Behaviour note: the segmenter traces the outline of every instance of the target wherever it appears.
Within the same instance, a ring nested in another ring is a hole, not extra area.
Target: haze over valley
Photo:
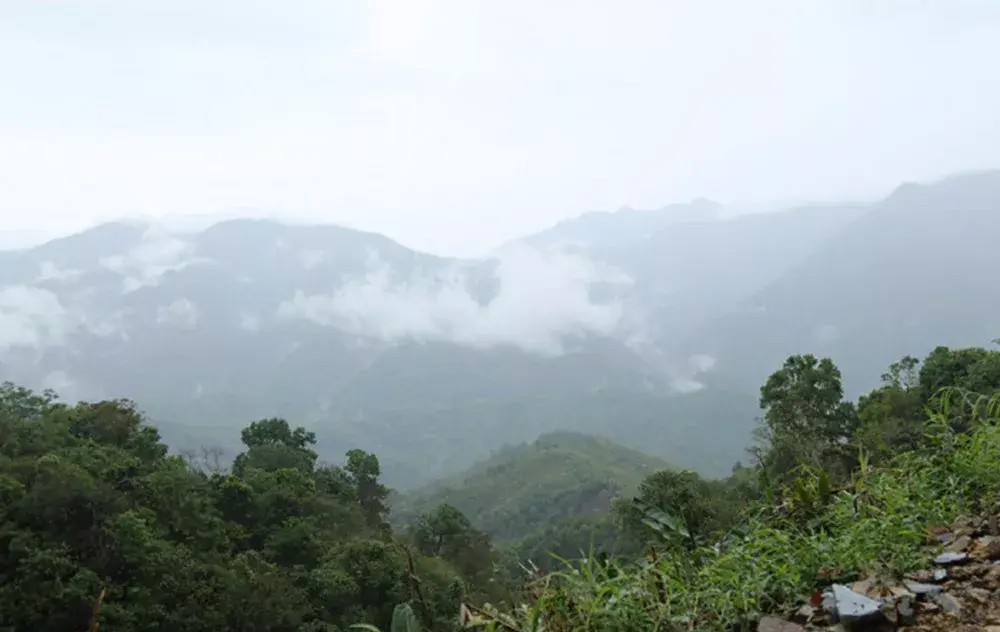
[[[905,354],[924,355],[937,345],[983,345],[995,337],[1000,293],[990,291],[990,271],[1000,269],[1000,255],[988,240],[1000,226],[1000,172],[978,172],[901,185],[886,198],[869,204],[814,206],[727,217],[721,205],[702,199],[652,210],[588,213],[506,244],[489,257],[459,260],[415,251],[381,235],[330,225],[298,225],[267,219],[232,219],[186,233],[143,221],[108,223],[24,250],[3,251],[0,272],[0,363],[4,378],[75,399],[129,398],[139,403],[178,451],[216,445],[232,455],[233,429],[262,416],[285,417],[316,431],[321,454],[334,458],[354,446],[379,453],[388,482],[403,489],[467,468],[502,445],[529,442],[546,432],[570,430],[596,434],[709,476],[724,475],[745,453],[758,412],[757,387],[785,357],[797,351],[832,357],[844,370],[849,394],[872,389],[888,365]]]

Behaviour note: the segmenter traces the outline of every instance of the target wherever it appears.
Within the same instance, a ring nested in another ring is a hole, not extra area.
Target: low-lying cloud
[[[195,327],[198,321],[199,315],[199,311],[196,305],[190,299],[182,298],[174,301],[168,305],[160,306],[157,311],[157,324],[174,326],[182,328],[190,329]]]
[[[367,274],[362,278],[350,280],[333,293],[307,295],[301,291],[279,307],[278,315],[287,318],[299,318],[334,327],[355,335],[393,342],[406,339],[447,342],[481,348],[512,345],[531,352],[549,355],[562,353],[567,338],[591,334],[614,335],[622,324],[623,306],[613,290],[632,283],[626,275],[580,256],[551,252],[543,252],[517,245],[498,255],[494,272],[496,292],[487,302],[476,300],[468,271],[450,267],[435,274],[398,281],[395,277],[399,272],[376,258],[370,262]],[[611,290],[603,301],[593,297],[598,287]]]
[[[19,285],[0,288],[0,349],[25,348],[39,349],[54,344],[62,344],[80,323],[64,307],[54,293],[48,290]]]
[[[157,225],[150,225],[144,233],[139,243],[123,252],[101,258],[99,263],[104,267],[123,276],[123,292],[128,293],[143,287],[156,286],[165,273],[183,269],[196,263],[206,262],[206,259],[195,256],[193,246],[177,235]]]

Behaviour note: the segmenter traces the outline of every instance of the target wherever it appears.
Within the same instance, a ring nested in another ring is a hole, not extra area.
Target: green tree
[[[451,564],[471,585],[486,585],[492,572],[493,554],[492,546],[488,535],[474,528],[466,516],[452,505],[443,504],[430,512],[419,517],[411,529],[413,542],[419,552],[427,557],[439,557]]]
[[[641,540],[657,542],[661,539],[661,535],[650,530],[646,524],[648,508],[653,508],[668,515],[682,527],[682,540],[689,549],[695,548],[723,525],[721,488],[713,485],[694,472],[684,471],[662,470],[651,475],[641,483],[637,496],[633,500],[616,503],[615,513],[621,527]]]
[[[916,447],[922,439],[924,420],[925,392],[919,382],[920,361],[912,356],[907,356],[890,366],[889,371],[882,376],[882,385],[859,399],[858,406],[859,427],[855,434],[854,441],[857,446],[864,449],[876,460],[889,457],[893,454]]]
[[[853,455],[847,444],[857,426],[857,413],[854,405],[843,400],[842,375],[831,359],[825,358],[821,360],[812,355],[796,355],[788,358],[781,369],[771,375],[761,389],[759,404],[764,413],[763,422],[756,434],[758,442],[751,450],[771,482],[784,482],[797,466],[804,464],[828,469],[841,476],[845,476],[853,462]]]
[[[380,469],[379,461],[375,455],[355,448],[347,453],[347,462],[344,468],[353,483],[357,500],[369,526],[383,530],[388,528],[387,518],[389,511],[387,501],[389,490],[379,481]]]
[[[277,418],[270,418],[254,422],[242,431],[242,440],[247,450],[236,457],[233,467],[234,472],[241,474],[252,468],[272,471],[282,469],[295,469],[307,473],[313,471],[318,455],[312,448],[316,442],[315,434],[300,427],[292,430],[287,421]]]
[[[102,594],[101,629],[135,632],[151,629],[211,632],[227,629],[267,632],[334,631],[362,622],[388,628],[398,604],[417,600],[427,628],[448,630],[465,592],[458,574],[444,558],[409,555],[384,524],[386,489],[378,482],[379,468],[375,455],[353,450],[345,467],[315,467],[314,435],[276,418],[253,423],[242,433],[246,449],[230,473],[204,471],[168,451],[131,401],[120,400],[62,406],[53,397],[6,384],[0,387],[0,630],[53,632],[88,629],[97,596]]]

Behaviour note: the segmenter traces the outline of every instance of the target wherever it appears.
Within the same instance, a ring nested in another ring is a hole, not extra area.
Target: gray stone
[[[992,593],[988,590],[975,587],[970,587],[964,592],[972,599],[980,603],[988,603],[992,597]]]
[[[774,617],[763,617],[760,621],[757,627],[757,632],[806,632],[803,627],[795,623]]]
[[[945,552],[935,558],[934,563],[942,566],[958,564],[968,561],[969,557],[967,553],[961,552]]]
[[[946,593],[942,593],[934,597],[935,603],[940,606],[945,613],[954,614],[961,612],[962,608],[961,602],[956,598]]]
[[[934,582],[942,582],[948,579],[949,575],[947,570],[943,569],[938,569],[933,572],[932,578]]]
[[[822,596],[822,605],[828,624],[836,624],[839,620],[836,604],[836,599],[833,593],[829,591],[825,591]]]
[[[857,593],[843,585],[833,584],[833,592],[836,603],[837,614],[840,622],[844,623],[846,627],[854,629],[860,626],[877,623],[884,620],[884,614],[881,610],[881,603],[864,595]]]
[[[945,547],[944,551],[948,553],[961,553],[967,550],[971,544],[972,540],[968,535],[961,535],[956,539]]]
[[[892,600],[881,602],[880,607],[884,620],[890,624],[894,628],[898,622],[898,617],[896,605]]]
[[[908,598],[902,598],[896,605],[896,609],[897,619],[896,624],[904,626],[912,626],[917,624],[916,612],[912,601]]]
[[[905,588],[918,597],[933,596],[942,593],[942,587],[937,585],[921,583],[913,581],[905,580],[904,583]]]

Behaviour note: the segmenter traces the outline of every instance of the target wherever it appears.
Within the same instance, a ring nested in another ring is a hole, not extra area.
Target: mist
[[[351,279],[333,293],[305,295],[301,292],[279,306],[278,315],[288,318],[300,318],[358,335],[390,342],[407,340],[447,342],[477,348],[510,345],[532,353],[551,355],[562,353],[565,338],[590,335],[616,335],[622,321],[623,307],[621,299],[612,298],[598,302],[593,295],[595,285],[626,287],[631,283],[630,277],[582,256],[542,251],[515,244],[499,253],[492,270],[497,292],[484,303],[477,299],[467,266],[452,265],[432,276],[411,276],[395,283],[393,270],[376,255],[369,259],[367,274]]]

